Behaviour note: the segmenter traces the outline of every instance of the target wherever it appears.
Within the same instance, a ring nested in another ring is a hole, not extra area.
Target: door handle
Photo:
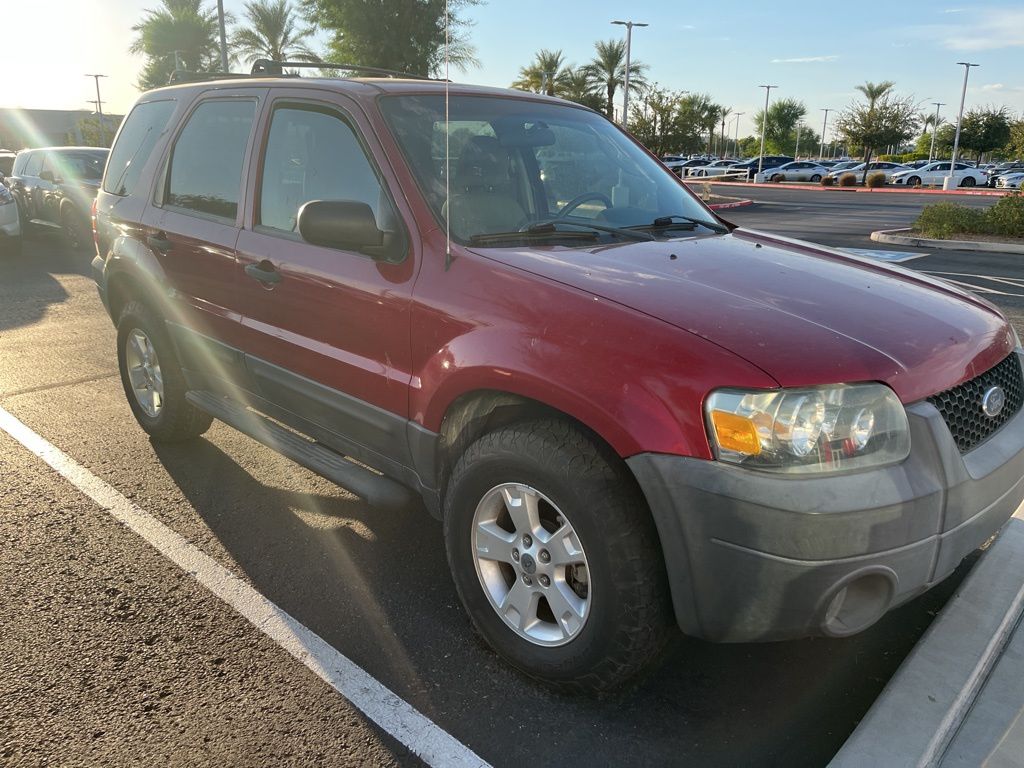
[[[166,253],[171,250],[172,246],[171,241],[167,239],[165,233],[161,232],[160,233],[147,236],[147,244],[154,249],[162,253]]]
[[[268,286],[276,284],[280,282],[282,278],[281,274],[277,271],[273,264],[266,259],[257,263],[252,263],[245,266],[244,270],[247,275],[255,279]]]

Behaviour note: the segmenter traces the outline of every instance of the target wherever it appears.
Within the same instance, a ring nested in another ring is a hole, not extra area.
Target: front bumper
[[[773,640],[814,635],[844,636],[864,630],[891,608],[923,592],[949,575],[964,558],[999,530],[1024,500],[1024,408],[980,446],[961,456],[942,417],[932,404],[921,402],[908,407],[912,446],[911,455],[899,465],[850,474],[812,478],[776,476],[711,461],[659,454],[639,454],[627,460],[647,498],[660,535],[678,624],[686,634],[716,641],[733,642]]]

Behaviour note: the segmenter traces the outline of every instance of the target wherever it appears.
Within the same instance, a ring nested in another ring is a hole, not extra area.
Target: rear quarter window
[[[176,105],[175,100],[162,100],[137,104],[126,119],[109,157],[102,185],[103,191],[123,197],[132,193],[159,137],[164,131]]]

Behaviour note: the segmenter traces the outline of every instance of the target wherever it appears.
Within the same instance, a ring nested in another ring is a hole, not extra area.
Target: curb
[[[908,227],[898,229],[873,231],[870,236],[871,240],[877,242],[945,250],[967,250],[983,252],[1024,254],[1024,244],[1001,243],[982,241],[966,241],[933,239],[899,234],[910,232]]]
[[[986,685],[993,681],[993,668],[1005,662],[1018,666],[1021,660],[1003,653],[1023,638],[1024,626],[1018,626],[1024,609],[1024,581],[1018,565],[1024,557],[1024,507],[1022,503],[894,675],[850,737],[829,764],[827,768],[922,768],[948,764],[945,759],[955,745],[957,752],[977,752],[994,758],[992,763],[981,760],[964,764],[1016,765],[1011,743],[1000,744],[1002,729],[978,739],[978,728],[965,729],[966,724],[978,725],[972,718],[985,717],[973,708],[986,698]],[[1018,686],[1013,694],[999,704],[998,716],[1019,717],[1024,694]]]
[[[1006,190],[967,188],[958,188],[954,190],[910,188],[894,186],[887,186],[876,188],[852,187],[825,187],[815,184],[796,186],[791,183],[768,183],[712,181],[713,177],[686,177],[680,180],[688,184],[706,183],[734,187],[747,187],[777,189],[786,189],[792,191],[811,191],[827,193],[843,192],[870,193],[920,194],[941,195],[988,196],[1002,197],[1015,192],[1015,190]]]
[[[734,202],[722,203],[708,204],[708,208],[712,210],[725,210],[746,207],[754,204],[753,199],[742,199]]]

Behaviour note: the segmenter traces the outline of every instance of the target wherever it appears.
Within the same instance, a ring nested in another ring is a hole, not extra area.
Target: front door
[[[254,359],[247,362],[264,397],[289,412],[381,455],[397,455],[404,447],[410,377],[410,308],[415,260],[410,253],[399,253],[388,261],[352,250],[311,245],[298,234],[298,212],[310,200],[345,200],[366,203],[374,213],[378,228],[404,244],[410,241],[393,198],[388,192],[359,113],[340,95],[323,97],[331,101],[309,101],[308,92],[277,95],[263,127],[263,146],[253,170],[251,225],[242,229],[237,245],[243,311],[262,338]]]

